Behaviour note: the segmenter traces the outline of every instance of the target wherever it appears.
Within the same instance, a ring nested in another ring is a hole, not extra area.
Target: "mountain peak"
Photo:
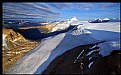
[[[70,19],[73,20],[78,21],[76,17],[74,17],[72,18]]]
[[[102,20],[109,20],[109,18],[105,18]]]

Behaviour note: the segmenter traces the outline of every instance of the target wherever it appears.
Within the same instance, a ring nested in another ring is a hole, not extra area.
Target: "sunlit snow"
[[[27,74],[41,74],[46,68],[57,56],[61,55],[65,52],[75,47],[82,45],[94,43],[102,41],[106,41],[105,43],[99,44],[100,49],[101,47],[100,54],[102,54],[104,56],[109,55],[112,50],[120,50],[120,31],[120,24],[119,22],[115,22],[99,23],[89,23],[86,21],[81,21],[77,22],[80,23],[84,24],[78,27],[77,25],[77,29],[74,29],[64,33],[58,34],[58,35],[43,39],[40,44],[35,48],[27,53],[12,67],[5,73],[8,74]],[[64,25],[64,26],[69,27],[65,25]],[[58,28],[61,26],[56,27]],[[69,25],[71,23],[67,24]],[[56,29],[54,31],[58,29],[54,28]],[[91,66],[91,63],[90,64]]]

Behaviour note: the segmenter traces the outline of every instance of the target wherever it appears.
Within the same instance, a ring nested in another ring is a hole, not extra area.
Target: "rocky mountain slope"
[[[99,51],[94,51],[101,48],[98,47],[94,45],[98,44],[100,43],[95,43],[97,44],[92,44],[80,46],[72,49],[66,52],[52,61],[50,64],[45,70],[42,74],[120,74],[121,68],[120,58],[121,54],[120,52],[116,50],[111,53],[110,55],[103,57],[99,54],[98,55]],[[91,55],[90,53],[91,51]]]
[[[6,49],[10,49],[18,44],[16,43],[19,42],[26,40],[25,39],[22,35],[17,32],[16,32],[11,29],[7,29],[3,28],[2,30],[3,38],[3,50]]]
[[[3,37],[2,42],[2,54],[3,58],[2,56],[2,61],[3,65],[2,63],[3,73],[9,68],[13,65],[27,52],[33,48],[39,43],[35,41],[30,41],[25,39],[22,35],[17,32],[16,32],[11,29],[7,29],[3,28],[2,31],[3,31],[2,36]]]

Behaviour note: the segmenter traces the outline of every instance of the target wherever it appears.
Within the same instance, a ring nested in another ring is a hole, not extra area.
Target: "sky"
[[[14,3],[10,2],[5,2],[2,4],[3,12],[2,10],[3,16],[1,17],[6,18],[14,18],[18,19],[23,18],[36,18],[48,20],[48,19],[55,20],[60,20],[69,19],[73,17],[75,17],[80,20],[88,20],[98,18],[120,18],[120,2],[114,2],[116,3],[112,2],[16,2],[18,3],[12,2]]]

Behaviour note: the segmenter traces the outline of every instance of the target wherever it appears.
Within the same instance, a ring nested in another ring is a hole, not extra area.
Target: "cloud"
[[[41,14],[25,14],[23,15],[30,16],[39,16]]]
[[[16,16],[21,18],[22,17],[41,17],[46,16],[44,15],[51,17],[49,16],[60,15],[60,13],[56,12],[53,10],[51,10],[51,9],[47,4],[43,3],[26,3],[22,2],[24,3],[3,3],[3,14],[6,14],[2,16],[9,15],[9,18],[11,15],[11,17],[15,16],[14,17]]]
[[[50,9],[50,8],[47,4],[43,3],[34,2],[34,4],[35,4],[44,8]]]
[[[85,8],[85,10],[90,10],[90,8]]]
[[[118,5],[118,3],[100,3],[102,4],[98,7],[101,8],[110,7],[114,7]]]
[[[73,8],[73,3],[52,3],[50,4],[53,8],[54,7],[58,9],[69,8]]]
[[[105,14],[102,13],[106,12],[110,12],[110,15],[114,13],[111,13],[115,11],[118,15],[120,8],[120,3],[112,3],[110,2],[106,3],[90,2],[92,3],[87,2],[89,3],[83,2],[76,2],[68,3],[64,2],[62,3],[52,2],[54,3],[50,2],[52,3],[48,2],[47,3],[39,2],[27,2],[15,3],[10,2],[6,3],[3,3],[3,17],[12,17],[25,18],[23,17],[27,18],[25,17],[32,18],[34,17],[39,18],[39,17],[42,18],[40,17],[45,18],[50,18],[63,17],[67,17],[75,15],[78,15],[76,14],[81,15],[79,14],[83,15],[83,13],[93,15],[91,14],[96,14],[98,15],[96,16],[101,16],[97,14],[102,14],[105,15]]]
[[[31,3],[30,3],[32,7],[33,7],[40,10],[50,14],[54,14],[57,15],[60,14],[48,8],[42,7],[38,5]]]

